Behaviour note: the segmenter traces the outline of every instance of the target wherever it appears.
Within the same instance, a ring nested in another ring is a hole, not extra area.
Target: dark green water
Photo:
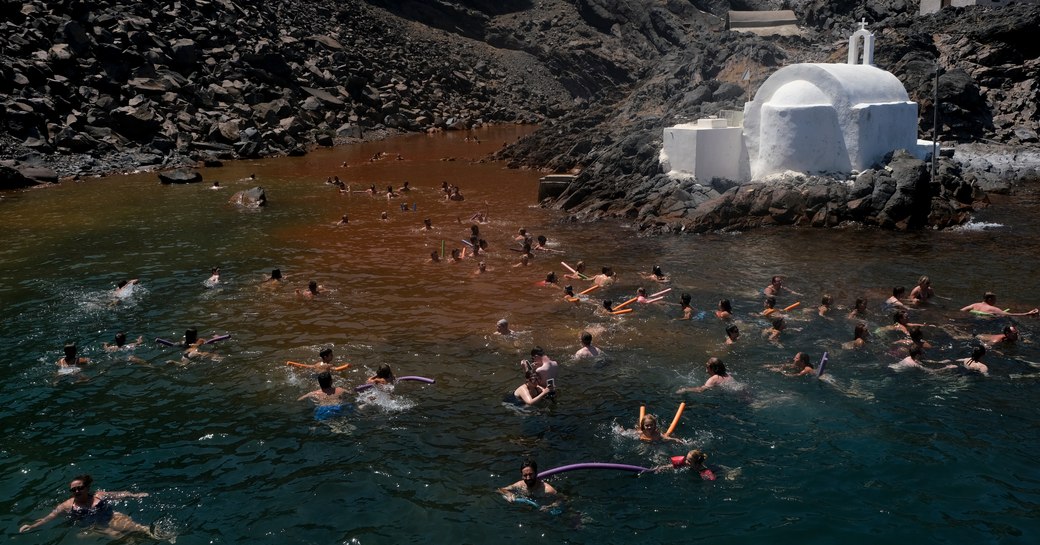
[[[1036,543],[1040,538],[1040,482],[1033,458],[1040,442],[1036,404],[1040,369],[1036,318],[1019,320],[1026,343],[988,355],[990,377],[891,371],[890,337],[875,337],[863,352],[841,350],[855,325],[838,310],[828,319],[795,310],[779,347],[761,338],[760,291],[772,274],[783,274],[806,305],[829,292],[843,308],[862,295],[870,299],[870,329],[890,323],[879,305],[895,283],[911,287],[921,273],[932,276],[940,300],[910,319],[940,326],[926,329],[930,360],[967,357],[972,334],[998,332],[1006,322],[967,317],[956,310],[994,290],[1003,306],[1023,311],[1040,304],[1037,267],[1040,203],[1032,193],[984,211],[969,229],[904,235],[852,228],[829,231],[786,229],[699,236],[640,238],[624,224],[573,224],[533,205],[538,174],[471,162],[524,132],[511,127],[480,133],[480,145],[455,134],[416,137],[205,171],[207,184],[162,188],[152,175],[112,178],[5,196],[0,202],[0,349],[4,362],[0,387],[0,528],[17,543],[91,543],[107,541],[57,522],[19,537],[17,527],[42,516],[63,499],[72,476],[91,472],[101,489],[149,491],[149,498],[121,502],[118,510],[178,535],[177,543],[500,543],[509,540],[552,543]],[[544,469],[588,460],[654,466],[691,448],[703,449],[728,478],[706,483],[677,472],[638,476],[614,471],[574,471],[551,479],[568,501],[557,517],[503,501],[494,490],[518,479],[521,458],[535,455]],[[314,421],[310,404],[295,399],[316,386],[310,373],[284,366],[286,360],[313,362],[326,344],[355,367],[339,375],[338,385],[358,385],[383,362],[401,374],[434,377],[437,384],[400,383],[391,394],[357,396],[358,411],[332,423]],[[673,276],[668,302],[689,291],[698,310],[730,297],[744,336],[732,349],[722,346],[723,325],[714,319],[681,323],[677,305],[642,307],[620,319],[594,312],[601,298],[628,299],[655,263]],[[203,335],[230,333],[232,338],[212,346],[222,361],[171,365],[176,353],[149,343],[134,352],[143,365],[100,350],[115,332],[176,339],[191,325]],[[516,363],[536,344],[562,363],[556,405],[524,412],[503,401],[523,381]],[[616,268],[621,280],[588,304],[565,304],[556,290],[535,285],[562,260]],[[430,251],[461,246],[470,231],[468,218],[486,203],[492,221],[479,227],[491,246],[488,274],[475,277],[476,262],[427,264]],[[647,445],[618,428],[633,428],[641,404],[668,423],[681,400],[688,406],[676,433],[688,445]],[[830,381],[782,376],[765,368],[799,352],[830,353]],[[675,389],[705,381],[704,362],[711,354],[721,357],[747,393],[716,391],[678,396]],[[538,257],[526,268],[512,268],[518,254],[507,249],[519,226],[547,237],[562,254]],[[352,189],[409,182],[417,191],[399,199],[340,194],[322,182],[332,174],[352,183]],[[65,339],[75,339],[92,362],[78,378],[57,377],[55,364]],[[271,205],[259,213],[227,206],[231,192],[258,184],[266,187]],[[571,361],[581,330],[590,328],[609,357],[599,362]],[[141,288],[119,305],[109,305],[111,288],[123,278],[141,278]],[[263,291],[257,284],[275,266],[290,276],[285,287]],[[293,295],[313,278],[330,291],[312,302]],[[465,202],[444,202],[438,188],[445,179],[461,186]],[[489,334],[503,316],[520,332],[511,340]],[[220,265],[223,279],[217,290],[203,287],[211,267]],[[378,150],[405,157],[366,162]],[[428,216],[436,229],[429,234],[417,230]],[[349,226],[332,225],[345,212]],[[206,189],[217,178],[225,190]],[[400,212],[405,200],[419,210]]]

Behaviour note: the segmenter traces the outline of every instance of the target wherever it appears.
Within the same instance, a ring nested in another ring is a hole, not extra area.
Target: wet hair
[[[482,250],[486,250],[488,247],[488,242],[484,239],[479,239],[478,241],[478,245]]]
[[[93,478],[88,474],[82,474],[74,477],[71,482],[79,481],[82,482],[84,486],[88,489],[90,488],[93,482]]]
[[[332,356],[333,354],[333,350],[329,347],[325,347],[327,348],[323,348],[319,353],[319,356],[323,359],[328,356]]]
[[[665,276],[660,266],[656,265],[655,264],[652,268],[652,274],[657,277],[660,278]]]
[[[547,239],[544,235],[540,235],[536,237],[539,244],[539,245],[544,246],[547,244]]]
[[[650,414],[645,414],[640,422],[640,429],[642,430],[643,426],[647,423],[652,423],[656,429],[658,425],[657,419],[654,415]]]
[[[219,272],[219,267],[213,267],[211,270],[211,274],[218,274]]]
[[[726,368],[722,360],[716,357],[712,357],[708,359],[706,364],[708,369],[713,375],[723,376],[728,376]]]
[[[128,283],[128,281],[126,280],[122,280],[117,284],[117,288],[121,288],[125,287]]]
[[[525,240],[523,244],[522,249],[524,255],[529,255],[531,252],[531,243]]]
[[[906,290],[905,287],[901,286],[896,286],[898,287],[893,287],[892,291],[892,295],[897,298],[904,294]]]
[[[766,309],[770,309],[775,308],[776,303],[776,299],[773,297],[769,297],[765,300],[764,304]]]
[[[904,311],[901,310],[894,313],[892,317],[893,323],[901,323],[907,320],[909,315]]]
[[[680,297],[680,306],[683,308],[689,307],[692,299],[691,295],[688,293],[683,293]]]
[[[549,272],[546,276],[545,282],[550,283],[555,283],[557,282],[557,278],[555,272]]]
[[[923,285],[930,284],[931,282],[929,276],[925,275],[923,275],[919,278],[918,283],[918,285]]]
[[[522,236],[526,236],[526,229],[523,227],[522,227],[518,229],[518,234]]]
[[[771,279],[770,283],[772,284],[773,283],[782,282],[782,277],[778,275],[774,276],[772,276]]]
[[[719,310],[727,312],[732,312],[732,308],[731,303],[728,299],[721,299],[718,304]]]
[[[915,326],[909,330],[909,336],[915,345],[917,345],[923,342],[923,332],[920,327]]]
[[[862,339],[866,340],[867,334],[867,327],[866,323],[861,322],[856,325],[854,329],[854,340],[858,339]]]
[[[564,294],[572,297],[574,296],[573,286],[572,285],[568,285],[564,287]]]
[[[608,276],[608,277],[613,275],[613,272],[612,267],[607,266],[603,266],[601,270],[603,275]]]
[[[332,376],[330,371],[325,371],[320,373],[319,373],[317,377],[320,388],[330,388],[332,385]]]
[[[725,330],[727,336],[732,337],[734,333],[739,335],[739,328],[734,324],[727,326]]]
[[[980,344],[976,344],[972,350],[971,359],[976,361],[980,361],[982,357],[986,354],[986,348]]]
[[[471,224],[471,235],[474,237],[478,237],[479,239],[479,226],[475,224]]]
[[[646,297],[647,295],[646,289],[642,287],[641,287],[637,289],[637,295],[640,296]]]
[[[126,334],[123,332],[118,332],[115,336],[115,338],[114,338],[116,346],[122,346],[125,344],[126,340]]]
[[[783,317],[778,317],[772,321],[772,328],[778,330],[782,329],[785,325],[785,321]]]
[[[430,255],[432,261],[439,261],[440,259],[439,254],[437,250],[433,250]]]
[[[423,221],[425,225],[432,225],[431,219],[429,218],[425,218]]]
[[[537,477],[538,472],[538,468],[537,463],[534,459],[528,458],[523,460],[520,467],[521,471],[526,468],[531,468]]]
[[[583,346],[587,346],[591,345],[593,337],[588,331],[583,331],[580,336],[581,342]]]
[[[316,281],[312,280],[308,282],[308,290],[313,293],[317,293],[317,291],[318,285]]]
[[[383,379],[389,381],[394,381],[395,379],[394,375],[389,365],[384,363],[377,370],[375,377]]]
[[[996,298],[996,294],[992,292],[986,292],[983,297],[983,301],[985,301],[991,299],[995,300]]]
[[[855,301],[854,305],[854,309],[857,309],[861,307],[865,310],[867,301],[863,298],[857,298]]]
[[[544,349],[539,346],[535,346],[537,347],[532,348],[530,352],[530,356],[533,358],[537,357],[541,357],[545,355]]]
[[[575,270],[580,272],[581,271],[585,269],[585,263],[582,261],[578,261],[576,265],[575,266]]]
[[[795,357],[795,361],[800,364],[803,368],[807,367],[810,368],[814,368],[810,361],[809,355],[803,352],[798,352]]]
[[[76,343],[72,341],[67,341],[64,345],[63,350],[66,357],[70,358],[75,357],[78,351],[78,348]]]
[[[280,279],[282,278],[282,274],[280,270],[276,268],[272,270],[271,274],[271,278],[274,279]]]
[[[826,294],[822,297],[821,301],[821,305],[825,306],[829,306],[833,304],[833,299],[831,295]]]
[[[451,257],[454,259],[461,259],[461,254],[459,249],[454,247],[451,251]]]
[[[185,345],[194,344],[198,339],[198,333],[196,328],[190,328],[185,331],[184,337],[184,341]]]
[[[1003,333],[1005,336],[1013,334],[1017,336],[1019,332],[1017,328],[1013,325],[1009,324],[1003,328]]]
[[[708,456],[699,450],[695,449],[687,452],[686,458],[693,464],[701,464],[705,462]]]
[[[613,304],[612,300],[603,300],[603,307],[608,311],[613,311],[613,307],[612,309]]]

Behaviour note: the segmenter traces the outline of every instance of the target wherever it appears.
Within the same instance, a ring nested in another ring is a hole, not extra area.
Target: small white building
[[[893,75],[872,65],[874,37],[861,22],[861,28],[850,38],[848,64],[803,63],[787,66],[772,74],[757,91],[753,100],[745,104],[743,125],[740,139],[722,132],[726,129],[712,125],[692,129],[682,125],[665,130],[662,158],[667,160],[666,170],[692,173],[698,181],[707,181],[715,175],[737,181],[758,180],[774,174],[790,171],[809,173],[849,173],[853,170],[864,170],[878,163],[891,151],[903,148],[922,158],[929,150],[923,149],[917,138],[917,104],[910,100],[901,82]]]

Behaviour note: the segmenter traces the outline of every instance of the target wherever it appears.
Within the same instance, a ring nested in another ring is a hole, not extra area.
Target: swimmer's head
[[[723,299],[719,301],[718,306],[719,310],[725,312],[732,312],[732,308],[731,303],[728,299]]]
[[[690,293],[683,293],[680,297],[680,304],[682,308],[690,307],[692,299]]]
[[[778,287],[782,285],[782,278],[779,276],[773,276],[771,279],[770,284]]]
[[[213,267],[211,270],[211,274],[214,275],[215,275],[219,274],[220,268],[218,267]]]
[[[333,351],[331,347],[327,347],[322,349],[319,353],[320,359],[325,363],[331,363],[333,356]]]
[[[75,358],[78,352],[78,348],[75,342],[71,341],[67,341],[63,348],[64,354],[66,358]]]
[[[1018,339],[1019,335],[1018,329],[1012,325],[1008,325],[1003,329],[1004,339],[1006,341],[1014,341]]]
[[[640,423],[640,431],[647,433],[652,433],[656,431],[658,426],[657,420],[655,416],[650,414],[645,414]]]
[[[580,337],[580,341],[583,346],[590,346],[593,338],[591,334],[587,331],[583,331]]]
[[[772,328],[775,330],[782,331],[786,327],[784,318],[780,317],[772,320]]]
[[[901,286],[898,286],[893,288],[892,293],[893,296],[898,298],[902,296],[905,292],[905,287]]]
[[[523,265],[527,265],[529,262],[529,254],[526,253],[521,256],[520,261]]]
[[[654,265],[652,269],[652,274],[657,277],[660,278],[664,277],[664,273],[659,265]]]
[[[764,305],[766,309],[770,309],[775,308],[776,303],[776,299],[773,297],[768,297],[765,301]]]
[[[485,271],[486,269],[486,262],[482,261],[478,263],[478,269],[481,271]]]
[[[115,336],[114,340],[116,345],[122,347],[126,342],[126,334],[123,332],[118,332]]]
[[[863,339],[865,341],[868,335],[866,323],[861,322],[856,325],[854,329],[854,340]]]
[[[980,361],[982,357],[986,354],[986,349],[983,345],[979,344],[974,346],[971,355],[971,359],[976,361]]]
[[[983,300],[985,303],[993,305],[996,301],[996,297],[995,293],[991,292],[986,292],[984,295]]]
[[[431,257],[431,261],[436,262],[440,260],[438,251],[435,250],[431,252],[430,257]]]
[[[920,345],[914,344],[909,347],[908,351],[909,355],[912,359],[917,359],[921,355],[922,351]]]
[[[688,452],[685,458],[686,463],[691,466],[698,466],[702,464],[706,461],[707,455],[699,450],[695,449]]]
[[[70,491],[73,496],[82,494],[83,495],[88,495],[93,482],[92,477],[88,474],[83,474],[74,477],[70,484]]]
[[[504,318],[497,321],[496,326],[499,331],[505,330],[508,330],[508,321]]]
[[[547,243],[547,237],[543,235],[539,235],[538,237],[537,235],[537,240],[540,246],[545,246]]]
[[[543,348],[539,346],[535,346],[530,352],[530,356],[534,359],[539,359],[545,356],[545,353]]]
[[[728,338],[735,341],[740,336],[739,328],[735,324],[728,326],[725,330],[726,334]]]
[[[185,331],[184,337],[184,341],[186,345],[194,344],[198,339],[198,333],[196,328],[190,328]]]
[[[918,283],[918,285],[924,287],[928,287],[931,283],[930,279],[927,275],[923,275],[919,278]]]
[[[481,250],[486,250],[488,247],[488,242],[484,239],[479,239],[478,242],[478,246],[479,246]]]
[[[808,354],[803,352],[799,352],[794,356],[794,361],[799,369],[803,369],[807,367],[812,368]]]
[[[645,288],[641,287],[637,289],[637,296],[645,297],[647,296],[647,292]]]
[[[479,239],[479,226],[475,224],[471,224],[471,235],[474,237],[478,237]]]
[[[424,225],[428,228],[432,226],[432,223],[430,218],[427,218],[422,221],[424,221]]]
[[[613,276],[613,272],[612,267],[607,266],[603,266],[601,270],[603,275],[608,276],[608,277]]]
[[[521,236],[526,236],[527,233],[525,228],[523,227],[522,227],[518,229],[518,234]]]
[[[608,311],[613,311],[612,306],[612,300],[604,300],[603,303],[603,307]]]
[[[548,283],[555,283],[557,282],[557,278],[555,272],[550,272],[546,275],[545,282]]]
[[[308,282],[308,289],[312,294],[316,294],[318,291],[318,285],[316,281],[312,280]]]
[[[725,366],[721,359],[716,357],[712,357],[707,360],[706,365],[707,370],[713,375],[723,376],[727,376],[727,371]]]
[[[393,382],[395,378],[390,366],[384,363],[377,370],[375,376],[378,378],[383,379],[389,382]]]
[[[564,291],[565,295],[573,297],[575,296],[572,285],[568,285],[564,287]]]
[[[830,307],[833,303],[833,299],[831,295],[826,294],[822,297],[821,301],[821,305]]]
[[[324,389],[332,388],[332,375],[330,371],[324,371],[318,374],[317,379],[320,387]]]
[[[582,261],[578,261],[575,267],[576,271],[580,272],[584,271],[586,267],[584,262]]]
[[[117,285],[117,289],[120,289],[124,287],[128,284],[128,281],[126,280],[121,280]]]
[[[892,317],[894,323],[903,324],[907,323],[908,319],[907,313],[901,310],[894,313]]]
[[[866,310],[866,300],[863,298],[856,298],[854,305],[854,309],[861,312]]]
[[[279,280],[282,279],[282,274],[280,270],[276,268],[272,270],[271,275],[271,279]]]
[[[534,486],[539,482],[538,475],[538,467],[536,461],[532,459],[525,459],[521,465],[521,477],[524,483],[528,486]]]
[[[911,340],[914,344],[919,344],[923,342],[923,332],[920,327],[915,326],[909,330],[909,336]]]

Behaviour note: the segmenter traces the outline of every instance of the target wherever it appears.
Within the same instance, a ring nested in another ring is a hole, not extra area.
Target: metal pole
[[[931,165],[931,180],[934,182],[936,178],[937,170],[938,140],[938,119],[939,105],[938,94],[940,67],[937,61],[936,65],[934,89],[933,106],[933,149]]]

